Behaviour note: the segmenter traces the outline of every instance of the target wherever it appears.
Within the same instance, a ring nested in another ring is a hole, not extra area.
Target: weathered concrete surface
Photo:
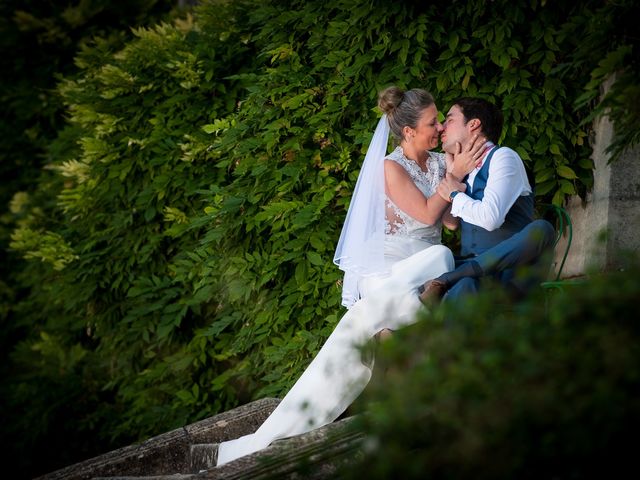
[[[353,460],[361,451],[364,435],[353,430],[351,423],[355,417],[349,417],[301,435],[277,441],[265,449],[208,471],[204,478],[211,480],[223,479],[227,480],[296,479],[307,479],[314,480],[335,478],[337,470],[340,466]]]
[[[276,441],[270,446],[260,451],[220,466],[189,475],[179,475],[137,476],[97,477],[93,480],[242,480],[291,479],[326,480],[335,478],[339,467],[353,460],[361,451],[364,435],[354,430],[351,424],[355,417],[349,417],[307,433]]]
[[[92,480],[185,480],[204,479],[203,474],[199,475],[187,474],[174,474],[170,475],[165,475],[143,476],[127,476],[105,477],[93,477]]]
[[[84,480],[96,477],[133,476],[155,476],[162,475],[166,478],[181,479],[190,477],[170,475],[171,474],[192,474],[190,449],[191,445],[217,443],[251,433],[258,428],[279,403],[279,399],[267,398],[250,403],[184,427],[149,439],[143,443],[122,448],[64,468],[38,478],[42,480]]]
[[[606,116],[595,121],[594,125],[595,135],[593,147],[594,173],[594,187],[583,202],[577,195],[568,200],[566,208],[571,217],[573,225],[573,242],[563,270],[563,278],[584,275],[592,271],[624,269],[629,260],[627,253],[640,251],[640,148],[629,149],[614,164],[609,164],[605,150],[611,143],[613,135],[613,125]],[[565,236],[559,243],[556,249],[556,263],[560,262],[559,254],[564,251],[567,240]],[[603,87],[606,92],[612,82],[610,81]]]
[[[191,445],[190,450],[190,472],[197,472],[215,467],[217,462],[217,457],[218,443],[208,443],[206,444],[201,444]]]

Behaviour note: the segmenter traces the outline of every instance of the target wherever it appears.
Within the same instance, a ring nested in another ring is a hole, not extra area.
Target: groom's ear
[[[468,125],[471,133],[478,133],[481,131],[482,125],[481,121],[477,118],[472,118],[474,119],[469,120]]]

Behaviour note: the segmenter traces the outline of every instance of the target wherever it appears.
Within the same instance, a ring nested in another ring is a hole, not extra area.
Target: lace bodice
[[[420,191],[428,198],[434,194],[439,183],[445,175],[446,169],[444,154],[440,153],[429,152],[426,172],[421,169],[416,162],[407,158],[404,154],[402,148],[399,146],[385,158],[394,161],[403,167]],[[427,225],[411,217],[394,204],[387,196],[385,200],[386,214],[386,221],[385,234],[389,236],[404,236],[428,241],[433,244],[441,243],[441,220],[433,225]]]

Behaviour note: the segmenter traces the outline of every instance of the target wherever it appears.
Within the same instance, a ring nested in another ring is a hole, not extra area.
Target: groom
[[[523,266],[542,268],[546,266],[541,256],[552,247],[555,235],[553,226],[545,220],[533,220],[534,197],[522,160],[514,150],[496,145],[503,127],[503,113],[493,104],[483,99],[466,97],[456,100],[447,115],[441,137],[443,150],[451,154],[457,151],[457,143],[464,145],[476,134],[483,135],[488,139],[482,161],[463,179],[455,178],[449,172],[438,188],[438,193],[451,204],[451,214],[461,220],[461,248],[460,257],[456,258],[456,269],[426,283],[419,289],[421,301],[427,305],[444,297],[448,300],[456,299],[468,294],[478,292],[481,277],[493,277],[518,297],[541,280],[540,276],[523,280],[515,275],[517,268]]]

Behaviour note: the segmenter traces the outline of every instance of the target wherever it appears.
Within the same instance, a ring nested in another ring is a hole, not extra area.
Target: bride
[[[438,113],[432,96],[424,90],[414,89],[405,92],[396,87],[389,87],[379,94],[378,105],[384,113],[379,122],[362,166],[336,252],[334,261],[344,272],[342,302],[348,309],[313,361],[273,412],[255,433],[219,444],[217,466],[264,448],[277,439],[300,434],[332,422],[351,404],[370,380],[371,368],[363,363],[358,347],[373,337],[412,323],[421,305],[417,289],[427,281],[453,269],[454,261],[451,251],[441,244],[441,227],[457,228],[457,220],[450,215],[450,204],[435,191],[445,175],[460,179],[473,169],[481,153],[482,141],[474,141],[454,157],[429,151],[437,147],[442,126],[438,120]],[[389,130],[400,144],[393,152],[386,156]]]

